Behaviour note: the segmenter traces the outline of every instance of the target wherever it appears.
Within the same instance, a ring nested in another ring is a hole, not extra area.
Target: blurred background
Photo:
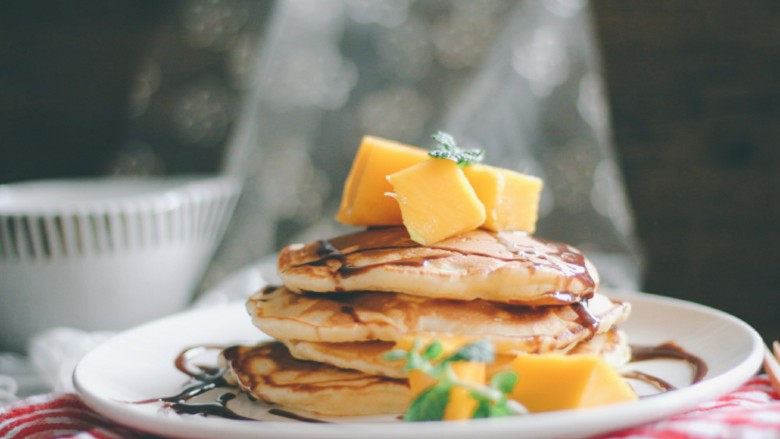
[[[780,339],[779,269],[780,179],[780,49],[780,3],[769,1],[738,2],[723,0],[593,0],[445,2],[437,1],[360,1],[328,2],[214,1],[79,0],[70,2],[10,1],[0,2],[0,183],[95,175],[151,175],[229,171],[248,175],[246,193],[224,245],[203,283],[203,288],[293,239],[335,232],[330,215],[361,133],[371,133],[421,145],[439,127],[451,129],[463,140],[494,150],[499,164],[544,176],[550,187],[547,199],[554,199],[540,223],[540,234],[580,245],[597,242],[593,252],[626,256],[618,261],[645,291],[701,302],[737,315],[758,329],[766,338]],[[542,120],[541,136],[528,136],[528,126],[503,135],[524,145],[526,153],[502,150],[468,123],[483,117],[491,124],[506,108],[486,112],[473,103],[478,93],[514,96],[500,81],[504,64],[522,73],[531,92],[518,94],[512,111]],[[560,180],[578,188],[577,170],[597,181],[601,162],[618,166],[607,170],[608,197],[621,201],[604,213],[597,202],[585,209],[556,190]],[[605,97],[604,123],[578,124],[557,116],[582,99],[583,84],[590,84],[597,73],[595,109]],[[506,41],[536,41],[540,34],[531,32],[539,22],[554,32],[539,44],[510,49],[519,62],[503,57]],[[556,78],[555,34],[572,50],[566,77]],[[576,158],[556,174],[551,173],[550,148],[558,155]],[[540,45],[546,70],[539,73],[520,61],[534,57]],[[587,145],[555,149],[556,138],[588,138]],[[569,77],[579,80],[577,91],[565,91]],[[439,117],[434,114],[454,103],[463,104]],[[573,228],[581,214],[589,219]]]

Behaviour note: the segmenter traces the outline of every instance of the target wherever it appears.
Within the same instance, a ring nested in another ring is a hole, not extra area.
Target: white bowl
[[[0,186],[0,350],[23,351],[28,340],[36,332],[56,326],[66,326],[87,330],[119,330],[178,311],[185,307],[224,233],[240,192],[239,180],[226,176],[213,177],[121,178],[41,181]]]

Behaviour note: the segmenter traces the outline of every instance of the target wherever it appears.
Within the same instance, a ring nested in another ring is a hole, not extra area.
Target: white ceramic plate
[[[237,303],[190,311],[144,325],[116,336],[84,357],[73,374],[76,387],[88,405],[108,418],[137,429],[160,435],[193,438],[367,438],[479,438],[518,437],[550,438],[590,436],[655,420],[683,411],[735,389],[759,370],[762,358],[762,341],[756,332],[745,323],[727,314],[701,305],[642,293],[615,292],[608,295],[629,299],[633,306],[632,316],[622,326],[634,345],[652,345],[672,341],[703,359],[709,368],[705,380],[664,394],[642,399],[637,402],[586,410],[554,412],[518,417],[457,422],[408,423],[396,422],[380,424],[355,421],[327,424],[292,422],[257,422],[177,414],[161,408],[160,404],[132,404],[126,403],[174,395],[182,389],[188,378],[174,367],[174,360],[183,348],[198,345],[222,345],[241,342],[256,342],[265,336],[251,325],[242,303]],[[673,382],[685,381],[690,372],[671,366],[656,365],[655,375]]]

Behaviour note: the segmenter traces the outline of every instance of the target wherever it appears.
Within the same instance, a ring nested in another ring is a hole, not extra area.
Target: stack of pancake
[[[403,363],[389,361],[383,356],[401,340],[412,336],[425,340],[453,338],[463,341],[491,340],[500,358],[511,358],[519,354],[557,353],[590,353],[600,355],[615,366],[625,363],[631,356],[625,336],[615,328],[631,311],[628,303],[614,302],[597,292],[599,278],[595,269],[581,253],[569,245],[542,240],[522,232],[491,232],[480,229],[455,236],[430,246],[422,246],[412,241],[404,227],[375,228],[322,241],[287,246],[280,253],[277,267],[284,286],[267,287],[250,298],[246,306],[256,326],[277,341],[251,346],[235,346],[222,352],[231,379],[254,397],[299,411],[323,415],[344,416],[402,413],[411,401]]]

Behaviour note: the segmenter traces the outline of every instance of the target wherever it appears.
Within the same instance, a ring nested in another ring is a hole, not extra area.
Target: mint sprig
[[[403,419],[406,421],[412,421],[416,422],[423,421],[434,421],[443,419],[449,399],[449,396],[452,386],[446,383],[438,383],[421,392],[411,403],[404,415]]]
[[[489,363],[495,361],[495,351],[493,345],[485,339],[462,347],[456,352],[440,361],[435,361],[442,353],[443,345],[435,340],[424,347],[416,340],[409,351],[399,350],[391,351],[385,356],[389,360],[405,360],[404,369],[408,371],[413,370],[420,370],[436,380],[436,384],[421,392],[411,403],[404,415],[404,421],[427,421],[443,419],[453,386],[459,386],[470,390],[470,394],[477,402],[477,408],[471,417],[476,418],[498,417],[528,413],[523,405],[508,398],[518,379],[518,375],[513,371],[501,372],[493,376],[489,385],[482,385],[462,380],[455,373],[451,366],[454,361],[464,361]]]
[[[434,141],[438,144],[437,149],[429,152],[429,156],[435,158],[439,158],[451,160],[457,163],[459,167],[464,168],[474,163],[482,162],[484,155],[484,150],[478,149],[460,149],[451,134],[440,131],[432,136]]]

